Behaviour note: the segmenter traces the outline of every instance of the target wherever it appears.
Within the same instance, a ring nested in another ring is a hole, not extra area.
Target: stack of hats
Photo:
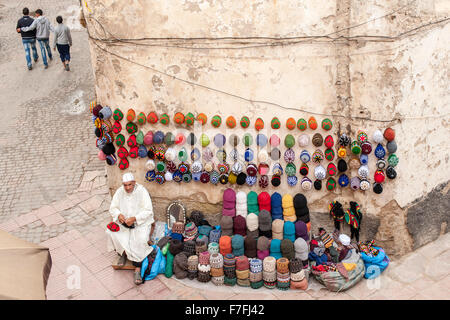
[[[187,269],[188,274],[187,277],[191,280],[197,278],[198,270],[198,257],[197,255],[193,255],[188,258],[188,271]]]
[[[223,205],[222,214],[223,216],[227,216],[234,217],[236,214],[236,194],[234,190],[230,188],[229,188],[224,191],[223,198]]]
[[[247,219],[240,215],[233,218],[233,232],[236,236],[236,234],[243,236],[246,236],[247,229],[246,220]]]
[[[210,269],[211,276],[211,282],[212,282],[216,285],[223,285],[224,283],[224,272],[223,268],[224,264],[223,256],[219,253],[215,253],[211,255],[210,256],[210,262],[211,270]]]
[[[171,239],[170,242],[169,248],[169,252],[175,257],[176,255],[184,250],[184,242],[181,241],[177,239]]]
[[[174,257],[173,266],[173,274],[174,272],[176,278],[178,279],[182,279],[186,278],[188,274],[187,269],[188,271],[188,258],[185,254],[184,252],[180,252]]]
[[[209,236],[209,240],[210,244],[212,242],[219,243],[219,240],[221,236],[221,231],[220,227],[216,226],[215,228],[210,231]]]
[[[246,220],[246,222],[247,230],[250,232],[247,232],[247,236],[258,237],[259,233],[258,229],[259,227],[259,218],[257,214],[255,213],[248,213]]]
[[[303,238],[300,237],[296,239],[294,243],[295,257],[300,259],[302,261],[304,268],[308,267],[308,261],[309,247],[307,243]]]
[[[306,198],[303,194],[299,193],[295,195],[294,200],[295,213],[298,221],[299,220],[300,220],[306,223],[310,222],[309,210],[307,206],[307,200]]]
[[[171,233],[170,235],[172,239],[183,240],[184,227],[184,223],[180,222],[181,221],[177,221],[173,223]]]
[[[272,194],[271,199],[271,208],[272,220],[279,219],[283,219],[282,197],[279,193],[278,193],[276,192]]]
[[[283,218],[286,221],[296,222],[296,217],[295,212],[293,198],[290,194],[285,194],[282,198]]]
[[[270,244],[270,256],[275,257],[273,258],[278,259],[282,257],[281,250],[281,240],[277,239],[272,239],[271,243]]]
[[[244,241],[244,254],[249,258],[256,258],[257,254],[257,242],[256,238],[247,236]]]
[[[263,261],[263,278],[264,286],[269,289],[271,289],[275,288],[277,281],[276,259],[271,256],[267,256]]]
[[[262,211],[261,209],[259,216],[258,215],[259,229],[259,236],[264,236],[268,238],[272,238],[272,218],[270,212],[265,209],[263,209]]]
[[[290,279],[291,280],[290,287],[291,289],[295,289],[306,290],[308,286],[308,281],[305,275],[305,271],[303,267],[302,261],[298,258],[292,258],[294,259],[290,259],[289,263]]]
[[[227,216],[222,216],[221,218],[220,225],[222,233],[222,236],[232,236],[233,234],[233,217]]]
[[[212,254],[216,254],[219,253],[219,244],[216,242],[210,242],[208,245],[208,251],[212,256]]]
[[[200,235],[202,236],[198,236],[196,240],[196,248],[195,246],[196,253],[197,255],[208,250],[208,239],[206,236]]]
[[[242,255],[236,257],[236,271],[237,283],[239,286],[248,287],[250,286],[249,275],[249,262],[247,257]]]
[[[231,239],[232,252],[236,257],[244,255],[244,249],[245,251],[244,244],[244,237],[240,235],[233,235],[233,237]]]
[[[185,230],[185,234],[184,241],[196,240],[195,239],[198,234],[198,230],[196,225],[194,222],[190,222],[186,224],[184,230]]]
[[[234,255],[232,254],[227,254],[223,256],[223,261],[224,261],[223,265],[224,275],[224,284],[230,286],[234,286],[236,283],[236,259]]]
[[[262,260],[264,260],[268,255],[269,257],[270,252],[269,247],[270,249],[270,242],[269,238],[265,237],[266,236],[262,236],[258,238],[257,243],[257,257]]]
[[[198,281],[203,282],[209,282],[211,279],[210,270],[211,272],[211,267],[209,262],[210,258],[210,255],[208,251],[204,251],[206,252],[201,252],[199,255],[198,273],[197,277]]]
[[[196,242],[193,240],[187,240],[189,241],[184,241],[183,250],[183,251],[186,255],[188,258],[193,255],[196,255]]]
[[[288,290],[290,287],[290,278],[289,265],[289,261],[287,258],[281,257],[283,258],[278,259],[276,264],[277,266],[277,288],[281,290]]]
[[[281,250],[282,256],[290,260],[291,258],[292,260],[295,256],[294,244],[291,240],[287,239],[283,239],[280,246]]]
[[[241,216],[245,218],[247,217],[247,195],[245,192],[241,191],[238,191],[236,195],[236,216]]]
[[[258,196],[257,201],[258,199],[259,211],[263,210],[267,210],[269,213],[271,210],[271,196],[266,192],[261,192]]]
[[[232,240],[230,236],[222,236],[219,240],[219,249],[220,253],[224,256],[227,254],[231,254],[232,252]]]
[[[249,274],[250,285],[253,289],[257,289],[262,287],[264,283],[263,280],[263,261],[259,259],[255,258],[254,259],[250,259],[249,264],[250,262],[250,276]]]
[[[277,219],[272,221],[272,238],[282,240],[283,238],[284,220],[280,219]]]
[[[299,220],[295,224],[295,238],[299,238],[300,237],[304,239],[307,243],[310,240],[307,228],[307,226],[304,222]]]
[[[283,239],[288,239],[292,241],[293,243],[295,240],[295,225],[293,222],[289,221],[285,221],[283,228]]]
[[[253,213],[257,215],[259,214],[258,196],[256,192],[252,191],[250,191],[247,196],[247,213]]]

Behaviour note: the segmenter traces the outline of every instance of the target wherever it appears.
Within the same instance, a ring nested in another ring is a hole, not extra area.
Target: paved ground
[[[116,258],[116,254],[106,252],[105,225],[110,221],[108,210],[111,198],[106,187],[106,173],[102,162],[97,160],[90,117],[86,111],[89,103],[94,98],[94,82],[90,64],[89,51],[86,33],[72,21],[72,36],[73,40],[71,73],[63,71],[59,61],[53,59],[48,70],[44,70],[42,62],[38,62],[33,71],[27,71],[21,40],[14,30],[23,5],[35,10],[39,7],[53,20],[58,13],[66,17],[73,16],[78,0],[52,0],[14,1],[0,0],[0,74],[7,75],[7,81],[2,81],[0,87],[1,102],[0,107],[0,151],[4,160],[0,163],[0,228],[23,239],[49,247],[54,262],[47,289],[47,299],[236,299],[243,300],[258,299],[450,299],[450,235],[446,234],[434,242],[391,264],[378,280],[372,281],[363,280],[355,287],[338,294],[329,292],[311,278],[307,291],[286,291],[232,287],[218,287],[189,280],[167,279],[163,274],[141,286],[135,286],[132,281],[133,273],[129,271],[113,271],[110,263]],[[80,288],[73,280],[79,269]]]

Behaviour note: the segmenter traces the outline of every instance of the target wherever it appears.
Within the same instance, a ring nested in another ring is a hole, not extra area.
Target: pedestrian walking
[[[67,26],[63,24],[63,19],[60,15],[56,19],[58,24],[54,30],[54,41],[53,48],[55,51],[57,47],[61,60],[66,71],[70,71],[69,62],[70,64],[70,48],[72,45],[72,40],[70,30]]]
[[[40,46],[42,58],[46,70],[48,68],[47,53],[50,60],[53,60],[52,54],[49,43],[50,32],[55,30],[54,29],[49,20],[43,15],[43,11],[40,9],[36,9],[35,14],[36,18],[30,26],[21,28],[21,31],[27,32],[32,30],[36,30],[36,37],[38,42]]]
[[[39,57],[37,53],[36,46],[35,47],[36,41],[36,30],[24,31],[21,30],[22,27],[28,27],[34,22],[33,18],[29,16],[29,9],[25,7],[23,10],[23,18],[19,19],[17,24],[16,31],[21,34],[22,40],[23,45],[25,50],[27,65],[29,70],[32,70],[32,65],[30,47],[33,55],[34,61],[37,62]]]

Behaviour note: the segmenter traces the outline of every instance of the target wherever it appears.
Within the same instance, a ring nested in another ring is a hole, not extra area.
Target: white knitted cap
[[[247,229],[250,231],[254,231],[258,229],[259,222],[258,220],[258,216],[254,213],[249,213],[247,216],[246,221]]]

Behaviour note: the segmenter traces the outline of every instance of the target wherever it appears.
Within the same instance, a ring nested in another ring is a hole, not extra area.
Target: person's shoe
[[[117,264],[118,265],[122,267],[125,266],[125,265],[127,261],[127,256],[124,254],[122,254],[122,257],[121,255],[118,261]]]
[[[44,69],[47,69],[48,67],[48,65],[46,65],[45,64]]]
[[[34,59],[35,63],[36,62],[39,60],[39,56],[38,58]]]
[[[28,70],[32,70],[32,66],[28,66]]]
[[[65,65],[65,70],[68,71],[70,71],[70,68],[68,64]]]
[[[52,55],[51,57],[50,55],[49,58],[52,62],[53,58]]]

